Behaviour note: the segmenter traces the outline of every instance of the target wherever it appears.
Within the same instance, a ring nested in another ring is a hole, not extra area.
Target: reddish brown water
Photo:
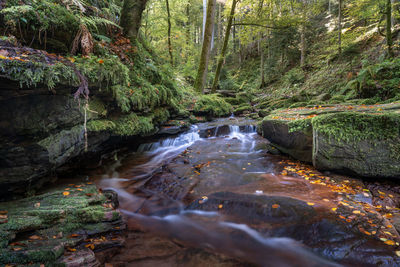
[[[103,188],[111,188],[119,193],[121,208],[127,218],[129,227],[125,249],[108,261],[117,266],[247,266],[251,265],[264,266],[400,266],[397,255],[399,235],[388,219],[382,216],[372,204],[372,195],[359,180],[333,175],[327,176],[314,170],[309,166],[290,161],[286,158],[267,154],[265,148],[267,141],[255,133],[252,127],[221,126],[237,122],[227,120],[218,122],[219,129],[212,125],[201,125],[190,132],[158,143],[142,146],[138,152],[127,154],[113,165],[99,170],[91,178],[97,179]]]

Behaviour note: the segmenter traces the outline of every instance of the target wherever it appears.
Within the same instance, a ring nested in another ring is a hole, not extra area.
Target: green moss
[[[232,106],[223,99],[215,95],[203,95],[199,96],[195,104],[194,108],[194,112],[201,115],[206,115],[216,117],[220,117],[230,115],[232,111]]]
[[[304,132],[310,134],[312,131],[312,126],[311,128],[312,123],[312,119],[310,118],[306,119],[301,119],[293,121],[290,121],[288,124],[289,129],[289,133],[296,132]]]
[[[137,116],[137,115],[133,113],[128,115],[127,115],[120,118],[116,121],[115,122],[115,128],[113,129],[113,133],[119,135],[124,136],[145,135],[151,133],[154,129],[155,131],[155,127],[152,121],[152,117],[147,117]]]
[[[17,264],[38,263],[46,263],[50,266],[54,265],[56,260],[62,255],[66,245],[76,245],[77,239],[68,238],[69,235],[78,231],[90,230],[96,232],[108,231],[113,224],[106,224],[103,222],[118,220],[120,217],[119,213],[113,210],[102,206],[106,202],[106,198],[103,194],[99,194],[95,186],[85,184],[81,184],[76,188],[66,189],[63,187],[45,194],[24,199],[12,202],[2,202],[2,209],[8,210],[8,222],[0,225],[0,265],[11,263]],[[27,244],[19,251],[15,251],[7,245],[12,242],[17,235],[20,243]],[[33,241],[27,238],[32,235],[36,235],[48,238]],[[106,212],[112,212],[112,218],[105,216]],[[67,190],[71,193],[66,196],[62,193]],[[62,237],[56,238],[50,238],[56,235],[61,234]],[[39,206],[33,205],[40,202]],[[29,233],[28,237],[23,233]],[[82,191],[77,190],[79,187]]]
[[[158,108],[154,110],[153,115],[153,119],[154,123],[158,124],[162,124],[166,122],[169,119],[170,115],[170,114],[167,108]]]
[[[234,109],[234,113],[237,114],[241,114],[246,111],[251,111],[249,112],[253,111],[253,107],[251,105],[247,104],[243,104],[238,107]]]
[[[78,79],[74,72],[72,68],[61,63],[58,63],[51,65],[37,61],[21,61],[4,59],[0,59],[0,72],[4,75],[11,80],[19,82],[20,87],[35,87],[39,85],[45,85],[50,89],[54,89],[57,84],[62,84],[76,86],[78,85]],[[21,71],[22,68],[25,71]]]
[[[99,116],[103,117],[107,115],[108,111],[107,112],[106,106],[104,102],[97,98],[91,98],[89,102],[89,109],[92,111],[97,112],[94,114],[91,113],[90,110],[88,114],[94,116]]]
[[[381,114],[366,114],[351,112],[344,112],[342,113],[322,115],[312,119],[312,127],[322,134],[325,134],[337,140],[349,141],[372,140],[385,140],[399,138],[400,122],[400,114],[391,113]]]
[[[111,131],[116,127],[116,125],[113,121],[109,120],[92,120],[87,123],[87,130],[90,132]]]

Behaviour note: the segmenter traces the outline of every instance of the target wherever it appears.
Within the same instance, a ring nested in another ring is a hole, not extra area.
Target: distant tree
[[[236,5],[238,1],[239,0],[233,0],[232,3],[230,14],[228,21],[224,39],[223,47],[222,48],[221,53],[218,59],[217,67],[212,87],[212,92],[215,92],[217,88],[221,71],[225,57],[226,51],[227,51],[230,34],[230,32],[232,27],[233,19],[235,12]]]
[[[210,56],[211,47],[213,31],[214,30],[215,14],[216,0],[208,0],[207,8],[206,21],[205,25],[203,43],[197,75],[196,80],[194,86],[197,92],[203,92],[205,87],[208,69],[208,65]]]

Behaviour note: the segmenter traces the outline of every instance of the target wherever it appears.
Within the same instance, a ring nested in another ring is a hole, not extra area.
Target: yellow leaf
[[[395,246],[395,242],[392,240],[388,240],[384,242],[385,244],[393,246],[394,244]]]
[[[71,193],[66,191],[64,192],[63,193],[64,196],[67,196]]]
[[[307,201],[307,205],[312,206],[316,205],[314,204],[316,203],[308,202]]]
[[[224,208],[223,207],[223,205],[221,204],[217,207],[220,209]]]
[[[336,208],[332,208],[332,212],[333,210],[334,212],[338,209]]]
[[[356,214],[360,214],[360,211],[358,210],[354,210],[353,213]]]
[[[395,251],[396,254],[399,258],[400,256],[400,251]]]

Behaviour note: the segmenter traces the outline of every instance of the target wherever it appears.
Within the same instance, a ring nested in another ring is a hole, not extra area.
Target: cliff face
[[[66,87],[56,88],[58,93],[54,94],[45,88],[35,88],[35,90],[20,89],[17,83],[12,82],[3,78],[0,82],[0,136],[1,140],[0,147],[0,195],[4,196],[13,192],[23,192],[36,188],[48,180],[48,174],[73,158],[80,156],[85,152],[84,121],[84,108],[72,96],[74,89]],[[91,132],[88,137],[88,152],[97,151],[101,145],[110,138],[110,134],[105,131]],[[99,116],[95,113],[90,113],[87,119],[92,120]]]

